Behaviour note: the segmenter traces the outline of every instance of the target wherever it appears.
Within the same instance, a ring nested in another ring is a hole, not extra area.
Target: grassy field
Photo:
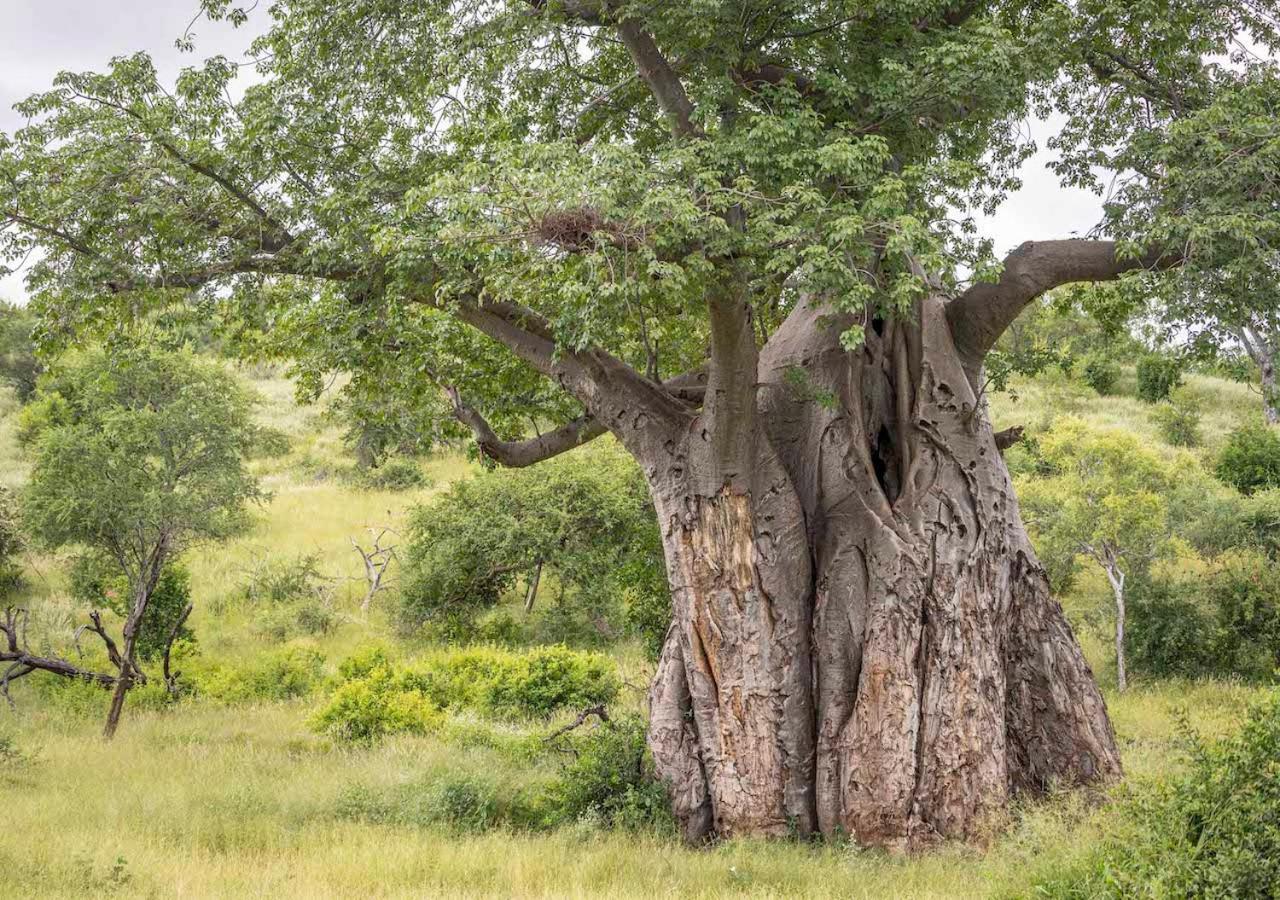
[[[0,897],[804,897],[1028,897],[1036,881],[1081,859],[1114,819],[1108,805],[1070,795],[1015,809],[986,853],[960,847],[909,860],[832,844],[729,842],[707,850],[689,850],[662,834],[608,831],[588,819],[547,834],[442,827],[414,806],[419,788],[449,777],[484,777],[502,794],[555,775],[556,760],[538,759],[519,766],[493,747],[436,737],[398,737],[365,749],[340,746],[307,728],[315,699],[234,706],[199,700],[162,710],[130,709],[116,742],[100,741],[100,704],[47,704],[29,682],[14,691],[17,712],[0,711],[0,728],[25,759],[0,766],[0,807],[6,815],[0,846]],[[315,461],[342,458],[340,435],[314,408],[297,408],[284,379],[268,377],[251,380],[263,397],[261,418],[291,435],[289,456],[255,463],[273,497],[260,511],[253,532],[225,546],[205,548],[189,555],[198,612],[193,623],[205,660],[248,661],[273,647],[232,598],[261,559],[313,554],[332,581],[339,628],[304,643],[322,652],[330,666],[369,641],[395,642],[381,602],[367,619],[358,613],[360,561],[348,542],[371,526],[399,526],[409,506],[470,471],[460,456],[434,459],[425,466],[434,486],[404,493],[367,492],[316,474]],[[1131,782],[1168,773],[1179,765],[1181,719],[1207,736],[1230,732],[1258,691],[1228,682],[1140,682],[1122,697],[1114,692],[1105,635],[1084,627],[1081,638],[1104,686]],[[1158,440],[1146,407],[1129,397],[1102,398],[1058,383],[1020,384],[1018,401],[995,397],[992,408],[1000,425],[1031,423],[1063,409]],[[68,598],[58,560],[35,556],[24,601],[51,635],[83,614]],[[1211,447],[1257,403],[1245,387],[1197,376],[1191,386],[1206,397],[1205,433]],[[0,397],[0,483],[20,485],[26,470],[14,440],[14,406]],[[626,682],[642,686],[648,673],[632,647],[618,650]],[[397,798],[383,817],[353,814],[370,798]],[[1070,609],[1085,611],[1092,601],[1087,580]]]

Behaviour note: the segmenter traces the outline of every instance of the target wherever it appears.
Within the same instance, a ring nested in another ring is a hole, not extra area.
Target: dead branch
[[[188,603],[174,624],[167,639],[163,656],[162,672],[166,690],[170,697],[176,698],[178,694],[178,679],[181,674],[181,671],[171,671],[171,656],[172,648],[185,622],[193,610],[193,605]]]
[[[590,718],[594,716],[602,723],[607,723],[611,722],[605,704],[599,704],[581,710],[574,721],[554,732],[545,739],[546,743],[551,743],[566,734],[582,726]]]
[[[92,671],[76,665],[62,658],[41,656],[30,651],[26,638],[26,630],[29,613],[26,609],[9,607],[5,611],[3,620],[0,624],[0,634],[4,639],[4,645],[0,652],[0,663],[9,663],[8,667],[0,678],[0,694],[13,706],[13,701],[9,693],[9,687],[12,682],[37,670],[49,672],[58,676],[79,679],[106,688],[114,687],[120,675]],[[91,630],[103,637],[113,663],[120,667],[120,657],[113,642],[102,628],[97,612],[92,614],[94,626],[84,626],[81,630]]]
[[[387,586],[384,579],[391,563],[396,560],[395,545],[383,546],[383,540],[389,534],[396,534],[392,529],[384,527],[380,531],[372,527],[367,529],[373,539],[373,549],[367,552],[353,537],[349,539],[353,547],[361,557],[364,567],[367,586],[366,594],[361,604],[361,613],[367,613],[376,594]]]

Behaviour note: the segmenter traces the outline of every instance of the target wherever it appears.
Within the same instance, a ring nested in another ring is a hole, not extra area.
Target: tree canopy
[[[951,313],[959,340],[980,357],[1029,297],[1058,282],[1115,276],[1121,269],[1182,262],[1176,288],[1201,304],[1210,283],[1262,277],[1277,233],[1272,182],[1275,4],[1177,0],[1046,2],[702,2],[661,8],[603,0],[513,0],[475,4],[287,0],[272,7],[273,28],[254,44],[258,80],[234,100],[238,66],[221,57],[190,68],[167,88],[144,53],[114,60],[107,73],[67,73],[20,106],[32,124],[0,142],[1,253],[15,261],[38,249],[29,284],[46,322],[45,339],[102,328],[191,297],[243,332],[265,327],[270,349],[295,359],[308,390],[320,390],[326,371],[350,371],[352,397],[395,396],[419,407],[484,415],[481,444],[526,433],[530,420],[572,423],[567,445],[587,437],[573,421],[605,381],[569,361],[591,349],[653,380],[667,380],[702,365],[710,335],[705,303],[727,284],[749,298],[763,339],[805,292],[822,292],[856,320],[842,323],[849,346],[872,321],[906,311],[931,278],[959,297]],[[1065,179],[1100,188],[1111,171],[1123,177],[1108,206],[1108,227],[1122,243],[1039,244],[1010,256],[997,283],[966,284],[1001,272],[968,216],[1016,187],[1016,166],[1030,149],[1021,121],[1053,111],[1066,123],[1055,142]],[[242,18],[229,0],[203,0],[208,16]],[[1259,303],[1258,291],[1234,292],[1241,302]],[[453,390],[454,404],[439,404],[441,384]]]

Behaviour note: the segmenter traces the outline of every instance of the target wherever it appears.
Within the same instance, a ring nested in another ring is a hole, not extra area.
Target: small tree
[[[24,497],[24,518],[33,535],[49,547],[82,546],[107,555],[124,575],[128,587],[122,645],[117,651],[94,613],[94,629],[103,639],[119,675],[95,680],[115,688],[104,736],[114,735],[129,689],[146,678],[137,661],[150,603],[167,563],[193,542],[225,538],[243,524],[245,503],[260,496],[257,484],[243,466],[254,437],[249,400],[228,374],[185,353],[94,353],[42,390],[28,423],[35,446],[35,467]],[[23,665],[83,678],[86,673],[42,665],[28,654]]]
[[[1038,553],[1052,564],[1071,572],[1082,555],[1095,561],[1103,570],[1113,591],[1116,611],[1115,642],[1118,687],[1122,692],[1127,686],[1124,644],[1126,615],[1125,598],[1126,581],[1146,573],[1152,561],[1171,548],[1167,494],[1175,477],[1174,467],[1124,432],[1091,429],[1078,418],[1062,419],[1038,441],[1044,462],[1053,473],[1047,478],[1026,481],[1020,495]]]
[[[0,382],[9,383],[21,403],[27,402],[35,392],[37,380],[42,368],[36,356],[32,334],[35,317],[23,308],[0,301]]]

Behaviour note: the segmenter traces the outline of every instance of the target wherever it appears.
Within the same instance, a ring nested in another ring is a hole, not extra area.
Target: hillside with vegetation
[[[291,382],[272,366],[223,366],[256,400],[254,415],[269,437],[248,464],[264,491],[245,530],[227,542],[197,546],[181,558],[194,610],[175,652],[180,687],[175,697],[154,680],[133,691],[119,738],[103,744],[98,733],[108,694],[78,680],[29,677],[10,686],[13,709],[0,714],[0,798],[15,827],[0,848],[0,866],[39,896],[739,896],[1092,896],[1108,889],[1122,896],[1151,873],[1124,873],[1136,848],[1178,856],[1158,831],[1176,781],[1206,765],[1187,742],[1232,738],[1252,706],[1265,701],[1274,665],[1196,668],[1197,639],[1180,620],[1166,621],[1161,604],[1185,603],[1216,631],[1213,573],[1249,565],[1248,578],[1266,583],[1253,600],[1274,604],[1280,581],[1265,549],[1278,524],[1230,540],[1253,502],[1211,475],[1233,435],[1258,418],[1257,386],[1202,372],[1186,372],[1173,398],[1197,422],[1192,448],[1164,424],[1164,407],[1139,399],[1136,370],[1124,364],[1100,395],[1078,361],[1011,378],[989,397],[997,428],[1023,426],[1023,440],[1004,451],[1025,497],[1054,479],[1042,447],[1065,423],[1085,434],[1124,436],[1180,471],[1160,494],[1180,515],[1130,607],[1130,686],[1117,691],[1112,592],[1102,568],[1072,551],[1059,595],[1104,691],[1123,757],[1125,781],[1102,795],[1069,794],[1014,806],[992,831],[986,851],[959,846],[914,858],[892,857],[851,844],[734,840],[705,850],[682,847],[643,751],[645,694],[668,613],[663,582],[654,585],[650,510],[632,463],[609,446],[587,446],[540,470],[488,471],[460,448],[363,467],[330,402],[298,406]],[[91,604],[76,583],[78,554],[30,546],[17,555],[18,583],[5,603],[30,610],[27,642],[77,661],[102,653],[77,629]],[[20,493],[30,477],[32,449],[19,441],[33,414],[6,389],[0,427],[5,485]],[[373,596],[364,557],[379,552],[386,570]]]

